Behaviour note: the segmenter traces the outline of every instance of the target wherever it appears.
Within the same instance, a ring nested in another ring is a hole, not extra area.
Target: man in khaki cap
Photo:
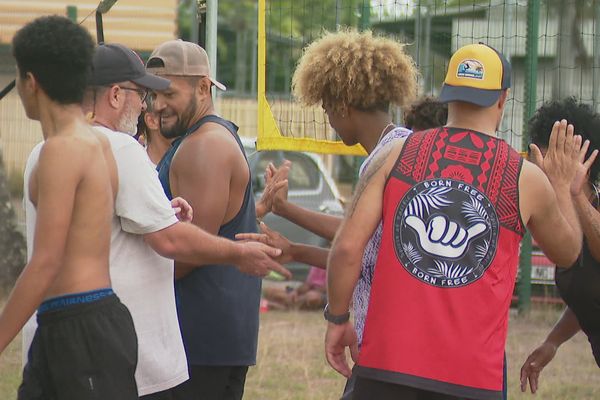
[[[154,50],[145,66],[150,72],[168,78],[171,82],[169,88],[155,93],[154,111],[160,116],[160,131],[166,138],[176,138],[158,166],[160,180],[168,197],[183,196],[194,208],[193,223],[209,232],[232,240],[237,233],[257,232],[255,208],[249,167],[238,134],[236,125],[218,116],[212,101],[211,91],[212,85],[224,91],[226,87],[212,77],[206,52],[199,45],[179,40],[164,43]],[[242,399],[248,365],[255,365],[258,331],[258,318],[261,284],[260,278],[244,275],[232,266],[207,266],[197,270],[176,262],[175,285],[179,321],[188,362],[190,380],[174,388],[175,399]]]

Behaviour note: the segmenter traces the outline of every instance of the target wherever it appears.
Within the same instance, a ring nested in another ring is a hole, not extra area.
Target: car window
[[[292,167],[289,173],[288,179],[289,183],[289,188],[292,190],[315,190],[319,187],[320,179],[320,175],[318,167],[315,162],[305,155],[300,153],[285,152],[283,157],[292,162]]]

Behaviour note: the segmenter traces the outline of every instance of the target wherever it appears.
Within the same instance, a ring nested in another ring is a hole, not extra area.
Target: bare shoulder
[[[391,143],[387,146],[379,150],[368,165],[363,174],[363,175],[367,181],[371,177],[378,172],[383,176],[387,177],[391,171],[401,152],[405,142],[405,138],[402,138]]]
[[[524,160],[519,180],[519,202],[520,210],[523,221],[527,224],[532,214],[543,211],[544,207],[549,204],[549,197],[554,196],[554,191],[545,173],[536,165],[530,161]]]
[[[544,172],[536,165],[528,160],[524,159],[519,181],[519,191],[526,194],[538,194],[541,192],[545,192],[551,188],[550,182]]]
[[[79,137],[73,136],[54,136],[56,137],[51,137],[45,140],[40,152],[40,163],[50,160],[53,161],[67,161],[74,162],[82,156],[82,153],[86,153],[89,146],[89,142],[83,141]]]
[[[379,187],[383,187],[384,183],[391,172],[404,144],[405,139],[401,139],[381,149],[374,155],[367,167],[363,172],[360,178],[351,204],[348,210],[348,215],[352,215],[368,186]]]
[[[95,157],[103,152],[110,151],[110,144],[107,139],[102,137],[89,127],[86,125],[79,128],[80,130],[76,133],[70,133],[54,136],[46,139],[40,151],[40,164],[50,161],[58,166],[64,164],[71,168],[75,168],[81,165],[85,166]]]
[[[200,127],[199,129],[184,140],[182,142],[177,152],[176,158],[186,160],[190,158],[209,160],[214,163],[221,164],[225,164],[238,157],[242,157],[242,153],[237,142],[231,133],[224,127],[218,124],[209,122]]]
[[[96,139],[99,143],[101,147],[104,152],[111,151],[111,147],[110,142],[106,136],[100,132],[90,127],[89,131]]]

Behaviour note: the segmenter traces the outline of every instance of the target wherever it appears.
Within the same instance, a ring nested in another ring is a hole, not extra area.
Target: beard
[[[136,112],[133,106],[130,102],[127,102],[123,111],[116,126],[117,130],[127,134],[133,137],[137,132],[137,128],[138,118],[141,112]]]
[[[159,119],[160,123],[160,132],[164,138],[171,139],[184,135],[189,127],[192,125],[194,116],[197,108],[197,101],[195,96],[192,96],[189,104],[181,114],[177,116],[177,119],[173,125],[169,127],[163,125],[162,115]]]

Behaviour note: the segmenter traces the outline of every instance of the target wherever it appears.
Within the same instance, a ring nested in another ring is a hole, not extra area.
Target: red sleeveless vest
[[[501,399],[504,350],[507,332],[508,312],[515,281],[520,242],[524,232],[518,204],[518,181],[522,163],[520,155],[502,140],[482,133],[460,129],[443,127],[413,134],[407,140],[385,186],[383,205],[383,236],[375,271],[357,372],[360,376],[473,399]]]

